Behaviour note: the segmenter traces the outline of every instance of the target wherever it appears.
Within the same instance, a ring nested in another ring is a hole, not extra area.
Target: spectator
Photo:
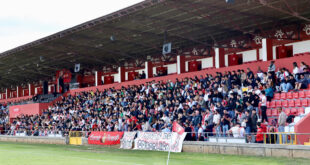
[[[306,89],[308,88],[308,81],[305,77],[304,74],[300,74],[300,76],[299,80],[295,83],[296,85],[295,86],[295,90]]]
[[[221,121],[223,136],[226,137],[226,135],[229,129],[230,125],[231,119],[227,111],[228,110],[224,110],[224,113],[222,118]]]
[[[264,141],[264,137],[263,133],[264,133],[262,126],[261,128],[261,123],[257,123],[257,130],[256,139],[256,143],[263,143]]]
[[[216,132],[216,134],[219,138],[221,135],[221,131],[220,122],[221,116],[218,112],[216,109],[213,117],[213,122]]]
[[[267,98],[267,101],[271,101],[274,95],[274,93],[273,89],[271,85],[268,84],[266,85],[265,94]]]
[[[267,97],[265,95],[265,91],[262,91],[261,94],[260,98],[261,102],[261,108],[262,118],[261,116],[262,122],[268,122],[267,113],[266,115],[267,107]]]
[[[284,130],[286,124],[287,116],[285,112],[283,111],[281,107],[278,107],[277,109],[279,113],[278,122],[278,132],[282,133],[285,132],[285,128]],[[283,140],[285,139],[285,135],[283,135],[282,138],[282,142],[286,142]]]
[[[232,127],[228,132],[233,135],[234,138],[240,138],[244,137],[244,128],[240,126],[240,123],[236,123],[235,126]]]

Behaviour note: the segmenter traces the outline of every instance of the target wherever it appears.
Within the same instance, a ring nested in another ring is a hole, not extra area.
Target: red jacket
[[[259,141],[263,141],[264,139],[263,133],[264,133],[263,129],[262,128],[258,128],[257,132],[256,141],[258,142]]]

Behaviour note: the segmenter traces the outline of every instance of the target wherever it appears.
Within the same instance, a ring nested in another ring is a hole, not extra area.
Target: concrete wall
[[[294,145],[285,145],[263,144],[224,144],[205,142],[184,142],[183,145],[183,152],[195,152],[206,153],[219,154],[242,155],[256,156],[277,157],[300,158],[305,158],[310,159],[310,146]]]
[[[218,154],[241,155],[257,156],[276,157],[300,158],[310,159],[310,146],[296,145],[286,145],[264,144],[237,144],[227,143],[225,144],[205,142],[192,142],[184,141],[183,144],[183,152],[194,152],[207,153]],[[65,145],[69,142],[68,138],[62,138],[40,137],[24,137],[4,136],[0,135],[0,141],[9,142],[31,143],[42,144],[56,144]],[[82,145],[88,145],[88,141],[87,138],[82,138]],[[116,145],[112,146],[101,146],[106,147],[119,148],[121,145]]]
[[[0,141],[7,142],[14,142],[27,143],[44,144],[60,144],[64,145],[67,144],[68,140],[69,139],[64,138],[60,138],[44,137],[26,137],[8,136],[2,136],[1,134],[0,139]]]

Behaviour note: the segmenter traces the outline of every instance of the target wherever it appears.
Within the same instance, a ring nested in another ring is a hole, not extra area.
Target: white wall
[[[256,61],[256,49],[252,50],[241,52],[242,55],[243,53],[243,62]]]
[[[310,40],[306,40],[308,41],[295,42],[295,43],[286,44],[286,46],[293,45],[293,55],[295,54],[307,52],[310,52]]]
[[[276,59],[276,47],[278,46],[273,46],[273,59]]]
[[[168,68],[168,74],[177,73],[177,67],[176,63],[172,64],[166,65],[163,66]]]
[[[114,77],[114,82],[119,82],[119,77],[118,73],[116,74],[115,74],[110,75]]]
[[[225,55],[224,57],[225,61],[225,66],[228,66],[228,56],[230,55],[226,54]]]
[[[213,67],[213,57],[209,57],[209,58],[198,59],[197,61],[202,61],[202,69],[206,68]]]

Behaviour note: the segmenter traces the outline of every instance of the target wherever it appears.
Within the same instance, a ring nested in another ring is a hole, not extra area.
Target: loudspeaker
[[[43,84],[43,94],[48,94],[48,81],[44,81]]]

